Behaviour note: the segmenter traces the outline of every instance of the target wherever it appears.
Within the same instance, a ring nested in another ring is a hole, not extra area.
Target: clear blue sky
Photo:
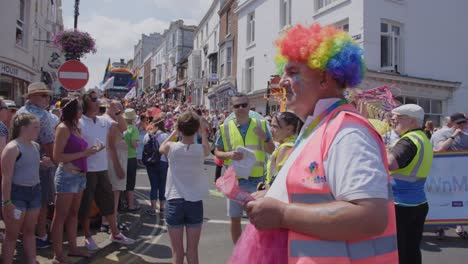
[[[93,87],[101,81],[108,58],[114,61],[123,58],[127,60],[133,58],[133,48],[143,33],[148,34],[154,32],[161,32],[166,29],[171,21],[182,19],[188,24],[197,25],[213,0],[80,0],[80,15],[78,21],[78,29],[89,32],[97,41],[97,54],[89,54],[86,58],[82,60],[88,67],[90,72],[90,80],[87,86]],[[62,0],[62,6],[65,29],[73,28],[74,0]]]

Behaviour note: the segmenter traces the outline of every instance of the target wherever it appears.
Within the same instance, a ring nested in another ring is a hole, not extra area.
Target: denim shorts
[[[166,202],[165,216],[166,220],[166,225],[171,228],[186,227],[201,227],[203,220],[203,202],[201,201],[194,202],[186,201],[183,199],[171,199]]]
[[[240,189],[249,192],[247,193],[252,193],[257,191],[257,185],[262,182],[264,181],[264,177],[249,177],[249,179],[239,179],[238,181]],[[243,205],[235,201],[233,201],[229,199],[227,199],[227,216],[230,217],[242,217],[243,213]]]
[[[12,184],[11,191],[11,199],[16,208],[24,212],[27,211],[41,208],[41,183],[34,186],[28,187],[30,186],[24,186]]]
[[[56,171],[55,178],[55,188],[57,193],[78,193],[84,190],[86,186],[86,174],[82,173],[74,174],[68,171],[61,166],[59,166]]]

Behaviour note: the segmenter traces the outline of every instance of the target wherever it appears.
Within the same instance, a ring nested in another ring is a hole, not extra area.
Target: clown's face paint
[[[319,97],[319,90],[321,78],[320,71],[311,69],[302,63],[290,62],[285,66],[280,85],[286,90],[287,108],[296,113],[299,117],[304,118],[311,114],[314,109],[315,103]]]

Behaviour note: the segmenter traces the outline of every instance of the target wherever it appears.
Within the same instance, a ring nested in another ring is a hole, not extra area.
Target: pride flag
[[[102,82],[104,83],[108,77],[109,74],[111,69],[111,62],[109,57],[108,61],[105,71],[104,75],[103,80]]]
[[[129,82],[126,86],[127,88],[131,88],[135,87],[137,80],[138,75],[139,73],[139,69],[137,69],[134,73],[131,80]]]

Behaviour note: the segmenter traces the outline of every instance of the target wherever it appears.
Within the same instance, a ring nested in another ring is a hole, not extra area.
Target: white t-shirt
[[[388,199],[388,182],[386,172],[379,147],[377,143],[369,133],[366,127],[358,124],[344,126],[338,133],[330,147],[327,160],[324,160],[324,167],[327,180],[333,195],[337,200],[348,201],[371,198],[381,198]],[[286,180],[288,172],[292,165],[311,138],[311,134],[307,139],[302,141],[298,147],[293,151],[284,165],[281,169],[266,196],[278,199],[284,202],[289,202],[286,184]],[[313,116],[308,117],[303,128],[301,135],[314,118],[321,113],[339,99],[334,98],[332,99],[323,99],[318,102],[315,108]]]
[[[115,122],[110,119],[103,116],[96,116],[96,123],[90,118],[84,115],[83,114],[79,121],[79,124],[82,131],[82,136],[87,142],[89,147],[95,145],[98,141],[107,146],[107,136],[112,126]],[[87,158],[88,170],[89,172],[108,171],[108,164],[107,153],[108,147],[105,149]]]
[[[204,150],[202,144],[193,144],[187,145],[180,142],[176,142],[171,144],[168,156],[169,160],[169,167],[167,176],[166,191],[165,195],[167,200],[181,198],[193,202],[202,200],[208,198],[209,186],[208,178],[204,171]]]
[[[160,145],[166,140],[169,135],[166,133],[159,133],[157,137],[157,140]],[[143,145],[147,143],[149,140],[149,133],[146,133],[143,139]],[[168,162],[167,157],[164,155],[162,155],[160,160],[166,162]]]

